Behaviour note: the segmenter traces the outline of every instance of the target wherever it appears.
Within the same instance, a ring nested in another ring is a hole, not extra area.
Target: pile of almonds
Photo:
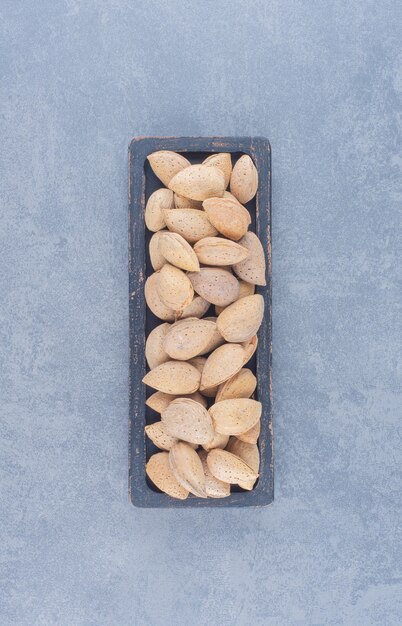
[[[240,156],[233,167],[230,153],[214,153],[201,164],[192,165],[183,155],[169,151],[158,151],[148,156],[151,168],[164,185],[150,196],[145,209],[145,224],[153,233],[149,246],[151,264],[154,270],[145,282],[145,300],[152,313],[162,321],[147,337],[145,350],[149,371],[142,381],[155,390],[145,403],[161,415],[161,420],[145,427],[146,434],[161,451],[151,456],[146,466],[146,473],[157,488],[174,498],[185,499],[190,493],[198,497],[222,498],[230,495],[230,485],[235,484],[246,490],[252,490],[259,474],[260,457],[257,443],[260,430],[261,403],[252,398],[257,386],[256,376],[246,365],[257,348],[257,333],[264,316],[264,299],[255,292],[255,285],[265,285],[265,254],[259,238],[249,230],[251,219],[245,204],[256,195],[258,184],[258,173],[249,155]],[[216,316],[204,317],[211,305],[215,306]]]

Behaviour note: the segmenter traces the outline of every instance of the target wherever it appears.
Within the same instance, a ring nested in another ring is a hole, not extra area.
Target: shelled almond
[[[161,491],[174,498],[185,499],[190,495],[202,498],[224,498],[229,496],[233,484],[248,492],[254,488],[260,469],[259,434],[263,407],[259,401],[257,380],[249,362],[257,348],[258,334],[264,315],[264,299],[255,286],[266,286],[266,260],[263,245],[255,233],[249,230],[252,220],[246,205],[257,193],[258,173],[250,156],[244,154],[234,164],[230,153],[211,154],[201,163],[192,164],[183,154],[162,150],[148,156],[149,165],[163,186],[149,196],[144,213],[145,225],[152,234],[149,245],[149,256],[152,270],[145,283],[145,298],[148,308],[160,320],[146,338],[145,355],[149,370],[142,380],[151,390],[145,404],[159,417],[145,426],[145,434],[159,451],[151,455],[146,465],[146,473],[150,481]]]

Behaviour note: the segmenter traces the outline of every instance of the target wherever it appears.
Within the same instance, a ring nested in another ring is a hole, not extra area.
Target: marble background
[[[401,199],[402,5],[399,0],[219,0],[146,0],[3,0],[0,7],[0,167],[2,208],[0,214],[1,499],[0,618],[1,626],[297,626],[396,626],[402,624],[401,521],[402,358],[401,319]],[[274,368],[276,496],[274,506],[259,510],[138,510],[127,499],[128,332],[127,237],[127,147],[132,135],[175,135],[266,135],[273,150]]]

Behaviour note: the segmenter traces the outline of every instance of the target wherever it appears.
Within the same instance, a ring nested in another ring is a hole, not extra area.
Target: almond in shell
[[[158,272],[166,262],[166,260],[160,252],[159,249],[159,239],[163,231],[158,231],[153,234],[150,240],[149,245],[149,251],[151,264],[154,270]]]
[[[243,298],[226,307],[217,318],[217,325],[218,329],[227,342],[240,343],[250,340],[257,332],[262,322],[264,313],[264,302],[263,297],[259,294],[255,294]]]
[[[167,431],[165,425],[160,421],[149,425],[145,426],[145,433],[154,444],[157,447],[162,450],[169,451],[174,444],[178,442],[177,438],[170,435]]]
[[[161,452],[153,455],[146,464],[146,473],[149,478],[155,485],[158,489],[172,497],[183,500],[188,497],[189,491],[177,482],[170,467],[169,456],[169,452]]]
[[[260,457],[259,450],[257,445],[244,442],[235,437],[231,437],[226,450],[239,457],[257,473],[259,472],[260,462]],[[239,486],[246,490],[252,490],[256,481],[252,479],[249,481],[240,481]]]
[[[183,156],[175,152],[162,150],[163,151],[158,151],[151,154],[147,157],[151,167],[156,176],[161,180],[166,187],[168,187],[170,180],[179,172],[190,165],[190,162]]]
[[[202,201],[193,200],[189,198],[187,198],[178,194],[174,193],[174,199],[175,207],[178,209],[187,209],[185,208],[191,209],[202,209]]]
[[[169,308],[178,311],[183,310],[192,300],[194,295],[194,291],[191,283],[188,277],[183,271],[167,262],[159,272],[159,278],[157,285],[158,294],[163,303]]]
[[[199,264],[198,259],[194,251],[188,242],[179,234],[170,232],[163,232],[159,239],[159,251],[168,262],[177,267],[184,270],[195,272],[199,272]]]
[[[238,373],[224,383],[220,384],[216,397],[216,402],[223,400],[227,400],[239,398],[250,398],[256,389],[257,383],[257,379],[251,370],[243,367]]]
[[[246,155],[242,155],[233,167],[230,183],[230,192],[243,204],[249,202],[256,194],[258,187],[258,172],[250,156]]]
[[[219,448],[223,449],[227,446],[229,439],[229,435],[225,435],[218,433],[215,432],[214,435],[213,439],[206,444],[201,445],[204,449],[204,450],[208,451],[215,448]]]
[[[266,270],[265,254],[261,242],[255,233],[250,231],[246,233],[238,243],[249,251],[249,255],[243,260],[233,265],[233,269],[239,278],[255,285],[266,286],[266,280],[265,276]]]
[[[218,232],[209,220],[207,215],[204,210],[191,209],[187,208],[185,209],[176,209],[168,210],[163,213],[164,219],[169,231],[180,234],[185,240],[192,244],[206,237],[212,237],[218,234]]]
[[[208,497],[217,498],[221,498],[230,496],[230,484],[222,481],[216,478],[210,471],[207,462],[207,452],[204,450],[200,450],[198,454],[202,463],[204,473],[205,477],[205,483],[206,493]]]
[[[176,193],[194,200],[204,200],[210,197],[221,197],[225,189],[225,178],[223,172],[215,166],[208,166],[201,164],[191,165],[177,173],[171,180],[168,187]]]
[[[237,241],[241,239],[245,234],[251,222],[251,218],[247,209],[237,202],[227,198],[218,198],[214,197],[208,199],[203,202],[203,207],[210,221],[213,225],[221,234],[230,239]]]
[[[204,356],[198,356],[188,361],[190,362],[189,363],[193,365],[197,368],[200,373],[201,375],[207,359]],[[202,395],[208,398],[214,398],[216,395],[219,386],[215,386],[208,389],[204,389],[202,392]]]
[[[243,260],[248,256],[249,252],[244,248],[235,242],[230,240],[219,237],[212,237],[208,236],[201,239],[194,244],[194,250],[200,263],[207,265],[220,266],[230,266]]]
[[[156,232],[164,228],[165,226],[164,210],[173,208],[174,204],[173,196],[173,192],[168,189],[161,188],[152,193],[146,204],[145,211],[145,224],[150,231]]]
[[[221,481],[233,484],[237,484],[240,482],[255,480],[258,478],[258,473],[256,472],[246,463],[239,457],[225,450],[217,449],[209,451],[207,458],[208,467],[212,474]]]
[[[161,418],[164,425],[168,433],[178,439],[195,444],[205,444],[213,438],[214,432],[212,420],[206,409],[199,403],[187,398],[175,398],[162,413]]]
[[[211,353],[207,360],[202,373],[200,391],[216,386],[229,379],[242,368],[244,360],[244,348],[239,344],[224,344]]]
[[[164,304],[160,297],[158,292],[159,272],[155,272],[148,277],[145,283],[144,292],[146,303],[149,308],[156,317],[167,322],[172,322],[176,319],[175,311]]]
[[[224,174],[224,184],[226,189],[229,184],[232,171],[232,162],[230,153],[217,153],[211,155],[204,160],[203,163],[208,166],[215,166],[222,170]]]
[[[237,438],[244,442],[252,444],[256,444],[258,440],[260,434],[261,424],[261,420],[257,420],[259,421],[251,428],[243,433],[237,434]]]
[[[196,356],[203,352],[210,343],[215,333],[216,325],[214,322],[203,319],[193,318],[188,318],[183,320],[180,320],[171,326],[165,336],[164,343],[164,350],[172,359],[183,360],[187,360]]]
[[[198,497],[207,498],[206,492],[205,477],[201,461],[197,453],[188,443],[182,442],[178,442],[170,449],[169,456],[170,467],[174,476],[181,486],[189,491]]]
[[[190,364],[185,362],[172,360],[164,363],[160,365],[146,374],[143,379],[143,383],[159,391],[173,395],[191,394],[198,390],[201,376],[198,370]]]
[[[148,336],[145,346],[145,355],[150,370],[171,359],[164,349],[164,343],[166,335],[171,326],[169,323],[163,323],[153,329]]]
[[[200,318],[206,313],[210,306],[210,303],[200,296],[196,294],[193,299],[180,313],[180,319],[184,318],[195,317]]]
[[[223,400],[216,403],[210,407],[209,411],[214,423],[215,431],[224,434],[236,436],[248,430],[257,423],[261,416],[262,408],[261,403],[255,400],[242,398]]]
[[[255,292],[255,285],[248,283],[243,280],[239,280],[239,284],[240,286],[238,300],[249,295],[253,295]],[[216,315],[218,315],[223,311],[225,307],[223,307],[215,306]]]
[[[238,299],[239,290],[239,282],[229,270],[217,267],[202,267],[199,272],[190,272],[188,275],[195,291],[206,300],[214,305],[226,306]]]
[[[252,357],[256,351],[256,350],[258,346],[258,339],[257,335],[254,335],[251,339],[247,341],[242,343],[243,346],[245,351],[245,359],[244,364],[248,363],[248,362]]]
[[[203,350],[198,355],[203,355],[213,351],[220,346],[225,342],[222,336],[218,330],[216,324],[216,320],[217,318],[212,316],[203,318],[207,321],[213,322],[215,324],[214,331],[213,335],[211,336],[210,340]]]
[[[178,397],[178,396],[169,394],[159,391],[157,391],[150,395],[147,399],[145,403],[146,405],[156,412],[161,413],[165,410],[170,403]],[[205,409],[207,407],[207,403],[206,398],[197,391],[191,394],[182,395],[179,397],[185,397],[200,403]]]

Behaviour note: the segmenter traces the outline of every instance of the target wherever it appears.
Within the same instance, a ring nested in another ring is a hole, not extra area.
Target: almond
[[[266,280],[265,276],[266,270],[265,254],[261,243],[258,237],[252,232],[247,232],[239,242],[240,245],[249,251],[249,256],[244,259],[244,260],[234,264],[233,269],[237,276],[247,282],[256,285],[266,286]]]
[[[207,320],[195,318],[188,318],[177,322],[170,327],[165,335],[164,344],[164,350],[172,359],[183,360],[187,360],[200,354],[209,344],[215,333],[216,323]]]
[[[175,152],[161,150],[163,151],[158,151],[151,154],[147,157],[151,167],[156,176],[161,180],[166,187],[168,187],[170,180],[179,172],[190,165],[190,162],[183,156]]]
[[[244,364],[248,363],[248,362],[252,357],[256,351],[256,350],[258,346],[258,339],[257,335],[254,335],[251,339],[247,341],[242,343],[243,347],[245,351],[245,357]]]
[[[152,193],[146,204],[145,211],[145,216],[144,216],[146,225],[149,230],[155,232],[160,230],[165,227],[164,209],[170,209],[174,207],[173,192],[168,189],[161,188]]]
[[[180,317],[181,319],[185,318],[194,317],[200,318],[206,313],[210,306],[210,303],[200,296],[196,295],[193,299],[180,313]]]
[[[198,356],[188,361],[191,364],[202,374],[203,369],[207,360],[204,356]],[[209,388],[202,391],[202,395],[209,398],[214,398],[217,392],[218,388],[218,386],[214,386],[216,387]]]
[[[206,444],[201,445],[204,449],[204,450],[208,451],[215,448],[219,448],[223,449],[227,446],[229,439],[229,435],[225,435],[218,433],[215,432],[213,437],[211,441],[210,441]]]
[[[237,484],[241,481],[247,481],[256,480],[258,477],[258,473],[256,472],[239,457],[227,451],[219,449],[214,449],[209,452],[207,458],[207,465],[213,476],[226,483]]]
[[[149,252],[151,264],[154,270],[158,272],[166,262],[166,260],[160,252],[159,249],[159,239],[162,233],[167,231],[158,231],[153,234],[150,240],[149,245]]]
[[[145,355],[150,370],[171,359],[164,349],[164,342],[167,333],[171,327],[169,323],[163,323],[153,329],[148,336],[145,346]]]
[[[201,164],[191,165],[177,173],[171,180],[168,187],[176,193],[195,200],[204,200],[210,197],[222,197],[225,187],[225,180],[223,172],[218,168],[214,166],[208,166]]]
[[[169,451],[174,444],[178,442],[177,438],[172,436],[168,433],[164,424],[160,421],[154,423],[150,425],[145,426],[145,432],[146,434],[156,447],[162,450]]]
[[[208,358],[203,370],[201,380],[200,391],[216,386],[229,379],[242,368],[244,360],[244,348],[239,344],[224,344],[212,352]]]
[[[209,410],[214,423],[215,431],[227,435],[237,435],[243,433],[248,430],[257,423],[261,416],[262,408],[261,403],[255,400],[242,398],[223,400],[215,403]]]
[[[201,376],[197,369],[188,363],[180,361],[167,361],[146,374],[143,379],[144,384],[163,392],[174,395],[190,394],[198,390]]]
[[[261,420],[259,420],[255,425],[248,430],[243,433],[238,434],[237,437],[238,439],[247,443],[254,444],[256,444],[258,440],[260,434],[261,424]]]
[[[254,294],[243,298],[226,307],[222,313],[217,317],[217,326],[219,331],[226,341],[237,343],[248,341],[256,334],[262,322],[264,313],[264,301],[262,296],[258,294]]]
[[[255,285],[246,282],[240,279],[239,284],[240,286],[238,300],[249,295],[253,295],[255,292]],[[223,311],[225,307],[223,307],[215,306],[215,310],[217,315],[218,315]]]
[[[204,498],[207,497],[205,482],[205,477],[201,461],[197,453],[188,443],[182,442],[178,442],[170,449],[169,456],[169,461],[170,467],[175,478],[183,488],[188,490],[196,496]]]
[[[258,446],[255,444],[246,443],[240,440],[235,437],[231,437],[226,450],[239,457],[250,467],[257,473],[259,472],[260,462],[260,456]],[[239,486],[247,490],[252,490],[256,480],[252,479],[249,481],[239,481]]]
[[[213,438],[214,432],[212,420],[206,409],[199,403],[187,398],[177,398],[170,403],[166,409],[162,412],[161,419],[168,433],[178,439],[195,444],[205,444]]]
[[[159,272],[159,278],[157,284],[158,295],[162,301],[167,307],[176,311],[183,310],[192,300],[194,295],[194,291],[191,283],[187,275],[180,269],[166,262]]]
[[[207,301],[217,305],[226,306],[233,302],[237,299],[239,291],[239,284],[237,279],[227,270],[222,268],[202,267],[198,273],[190,272],[188,276],[192,284],[195,291]]]
[[[200,450],[198,454],[201,461],[205,477],[205,483],[206,493],[208,497],[217,498],[221,498],[230,496],[230,484],[222,481],[213,476],[209,469],[207,462],[207,452],[204,450]]]
[[[240,204],[240,203],[234,195],[228,191],[225,191],[223,197],[224,198],[228,198]]]
[[[197,256],[187,241],[180,234],[169,232],[163,232],[159,239],[159,251],[168,262],[181,269],[195,272],[199,271],[199,264]]]
[[[203,161],[203,164],[209,166],[215,166],[222,170],[224,174],[224,184],[225,190],[229,184],[230,179],[232,171],[232,162],[230,153],[215,153],[217,154],[212,154]]]
[[[214,332],[210,339],[210,340],[203,350],[198,355],[203,355],[213,351],[224,343],[224,339],[218,330],[216,326],[216,317],[205,317],[204,319],[207,321],[214,322],[215,326],[214,327]]]
[[[229,266],[244,260],[249,254],[247,250],[233,241],[218,237],[205,237],[198,241],[194,246],[194,250],[198,258],[199,262],[207,265],[222,266]]]
[[[175,207],[179,209],[202,209],[202,201],[193,200],[180,195],[175,193],[174,195],[174,199]]]
[[[157,488],[172,497],[183,500],[187,498],[189,491],[180,485],[174,476],[170,467],[169,456],[168,452],[161,452],[153,455],[146,464],[146,472],[151,481],[154,483]]]
[[[236,241],[242,238],[245,234],[251,222],[251,218],[248,210],[236,201],[226,198],[213,197],[203,201],[203,207],[210,221],[217,230],[224,236]]]
[[[238,373],[224,383],[220,384],[216,397],[216,402],[224,400],[239,398],[250,398],[256,389],[257,383],[257,379],[250,369],[242,368]]]
[[[165,211],[163,214],[164,219],[169,231],[180,234],[185,240],[192,244],[206,237],[215,236],[218,232],[209,220],[205,211],[201,210],[185,208],[186,209],[174,209]]]
[[[156,412],[161,413],[165,410],[170,403],[178,397],[178,396],[169,394],[159,391],[157,391],[148,397],[145,403],[149,407]],[[204,396],[197,391],[191,394],[182,395],[179,397],[185,397],[200,403],[205,409],[207,406],[207,402]]]
[[[148,307],[155,316],[165,321],[172,322],[175,320],[175,311],[166,306],[161,299],[158,293],[159,272],[155,272],[149,276],[145,283],[144,292],[146,302]]]
[[[243,204],[249,202],[256,194],[258,187],[258,172],[249,155],[242,155],[233,167],[230,183],[230,192]]]

